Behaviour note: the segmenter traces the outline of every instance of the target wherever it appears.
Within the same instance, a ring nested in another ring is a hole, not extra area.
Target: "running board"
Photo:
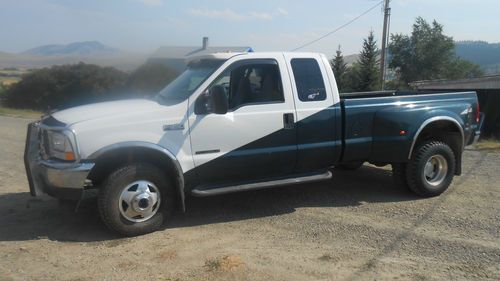
[[[219,195],[250,190],[254,190],[272,188],[280,186],[288,185],[292,185],[313,182],[322,181],[331,179],[332,175],[331,171],[327,171],[322,173],[316,174],[310,174],[299,176],[296,175],[292,177],[284,178],[261,182],[253,182],[249,183],[230,186],[200,186],[192,190],[191,193],[194,196],[199,197],[203,197]]]

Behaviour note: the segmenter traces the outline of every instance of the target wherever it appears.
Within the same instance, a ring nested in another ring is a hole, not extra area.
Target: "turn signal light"
[[[400,130],[399,134],[402,136],[406,135],[407,131],[405,130]]]
[[[73,161],[75,160],[75,156],[73,152],[65,152],[65,160],[69,161]]]

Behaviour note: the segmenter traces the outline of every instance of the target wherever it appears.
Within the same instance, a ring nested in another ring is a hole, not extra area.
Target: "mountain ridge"
[[[49,56],[58,56],[77,55],[82,56],[109,55],[114,54],[119,52],[119,50],[105,45],[98,41],[83,41],[79,42],[75,42],[67,44],[52,44],[40,46],[27,50],[19,54],[24,55]]]

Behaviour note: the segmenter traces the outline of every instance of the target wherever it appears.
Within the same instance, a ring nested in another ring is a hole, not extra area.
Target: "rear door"
[[[215,85],[219,85],[225,88],[229,103],[229,112],[222,115],[215,114],[197,115],[193,112],[190,113],[190,132],[194,163],[198,184],[206,185],[224,183],[231,183],[263,179],[292,173],[296,162],[296,132],[292,122],[295,118],[293,98],[284,59],[280,56],[265,58],[250,58],[232,63],[208,86],[207,90]],[[189,103],[194,104],[194,100]]]
[[[328,71],[329,63],[325,58],[318,54],[295,54],[285,54],[288,69],[291,74],[290,77],[294,95],[297,118],[296,128],[297,130],[297,143],[298,147],[296,171],[299,172],[312,171],[332,165],[338,158],[341,150],[341,142],[340,135],[336,134],[336,122],[336,116],[340,116],[340,107],[333,106],[338,103],[338,94],[332,89],[336,89],[335,80]]]

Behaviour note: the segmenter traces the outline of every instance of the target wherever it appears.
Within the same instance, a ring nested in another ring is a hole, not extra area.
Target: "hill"
[[[33,48],[21,53],[23,55],[48,56],[63,56],[74,55],[81,56],[110,55],[119,52],[117,49],[109,47],[97,41],[86,41],[84,42],[76,42],[65,45],[58,44],[46,45]]]
[[[480,65],[487,74],[500,74],[500,43],[490,43],[482,41],[460,41],[456,42],[455,49],[457,55],[463,59],[468,60]]]
[[[120,51],[109,55],[56,55],[46,56],[40,55],[18,54],[0,52],[0,69],[7,68],[27,69],[49,67],[53,65],[75,64],[80,62],[84,62],[90,64],[96,64],[102,66],[112,66],[124,71],[132,71],[145,62],[148,56],[147,54],[124,52]]]

